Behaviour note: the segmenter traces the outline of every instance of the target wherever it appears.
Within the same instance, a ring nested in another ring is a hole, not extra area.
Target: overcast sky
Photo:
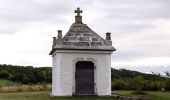
[[[155,71],[162,72],[168,70],[170,71],[170,4],[170,0],[0,0],[0,64],[26,65],[39,66],[52,66],[52,63],[50,55],[48,55],[51,49],[52,41],[52,37],[57,36],[57,30],[62,29],[64,34],[67,32],[71,24],[74,23],[74,10],[79,6],[83,11],[83,22],[89,26],[93,30],[104,38],[106,32],[111,32],[113,44],[117,51],[112,54],[112,67],[117,68],[124,68],[142,71],[145,72]]]

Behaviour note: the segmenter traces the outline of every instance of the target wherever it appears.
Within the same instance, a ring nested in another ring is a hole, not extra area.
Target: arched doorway
[[[79,61],[76,63],[76,67],[75,80],[75,94],[78,95],[93,95],[94,93],[94,63],[90,61]]]

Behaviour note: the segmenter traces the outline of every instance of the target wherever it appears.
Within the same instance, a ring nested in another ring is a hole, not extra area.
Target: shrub
[[[165,82],[165,88],[166,90],[170,90],[170,79],[166,79]]]
[[[134,86],[135,90],[140,91],[142,91],[144,84],[144,78],[142,76],[138,76],[138,77],[133,78],[133,84],[130,84]]]
[[[29,85],[28,90],[30,91],[34,91],[34,90],[31,85],[30,87]]]
[[[47,85],[44,81],[43,83],[43,89],[46,90],[47,90]]]
[[[22,83],[27,84],[31,81],[30,80],[29,78],[25,76],[24,78],[23,76]]]
[[[0,78],[5,79],[9,77],[9,72],[5,70],[1,70],[0,73]]]
[[[112,90],[121,90],[126,88],[126,86],[125,82],[121,80],[116,80],[118,81],[112,81]]]

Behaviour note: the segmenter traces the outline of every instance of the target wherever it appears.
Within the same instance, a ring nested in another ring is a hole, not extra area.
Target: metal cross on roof
[[[74,11],[74,13],[77,13],[77,16],[80,16],[80,13],[82,13],[82,9],[81,11],[79,7],[78,6],[77,10]]]

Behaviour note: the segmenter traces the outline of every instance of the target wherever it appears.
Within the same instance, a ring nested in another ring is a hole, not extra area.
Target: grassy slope
[[[49,92],[20,92],[18,93],[0,93],[0,100],[115,100],[111,97],[89,97],[91,98],[87,97],[50,97],[48,96]]]
[[[147,96],[149,97],[153,100],[170,100],[170,92],[165,92],[151,91],[146,92],[149,94]],[[113,93],[121,95],[126,95],[130,96],[132,91],[113,91]]]
[[[10,86],[16,86],[18,84],[14,82],[13,81],[5,80],[0,80],[0,85],[1,87]]]

